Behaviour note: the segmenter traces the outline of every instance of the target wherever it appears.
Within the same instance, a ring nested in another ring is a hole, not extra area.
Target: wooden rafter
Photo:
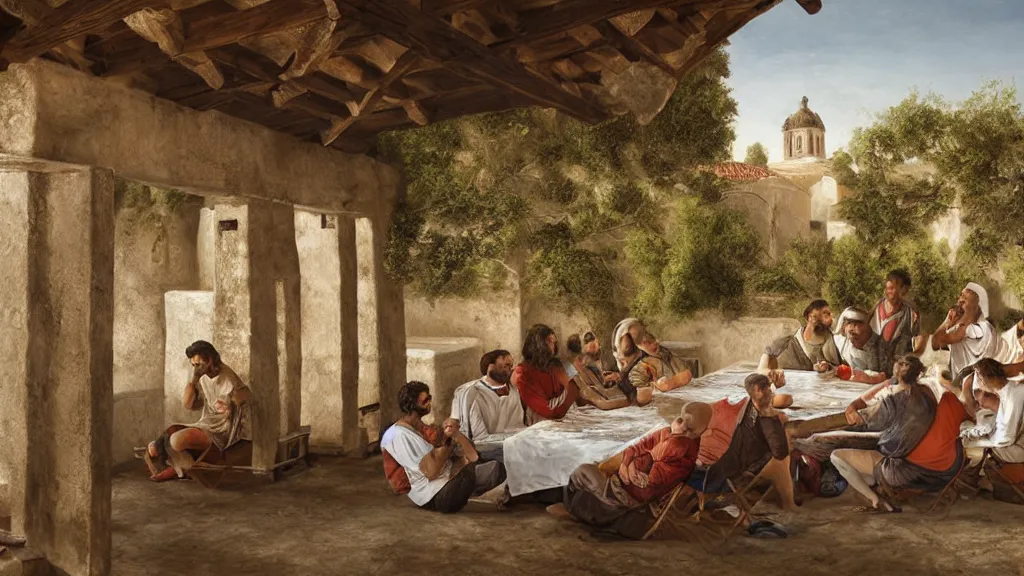
[[[40,55],[58,45],[78,37],[101,31],[137,11],[166,4],[166,0],[72,0],[47,14],[34,25],[18,32],[3,48],[0,58],[12,62],[23,62]]]
[[[500,88],[521,94],[540,106],[551,107],[587,122],[598,122],[608,118],[605,111],[565,91],[548,80],[533,75],[513,59],[495,54],[477,42],[454,29],[441,19],[420,13],[401,0],[346,0],[338,5],[342,10],[401,44],[408,46],[424,56],[442,63],[451,68]]]
[[[610,38],[612,44],[634,61],[639,61],[646,58],[671,76],[675,77],[679,71],[674,68],[659,55],[635,38],[625,33],[611,21],[596,23],[597,28],[606,36]]]
[[[188,24],[185,31],[186,38],[184,48],[186,52],[203,51],[230,44],[255,36],[261,36],[278,32],[320,20],[326,17],[328,13],[323,0],[272,0],[264,4],[248,9],[196,21]]]
[[[284,72],[272,62],[259,55],[240,48],[221,48],[210,51],[211,58],[225,65],[238,70],[257,80],[273,84],[281,84],[280,77]],[[320,76],[316,73],[289,80],[289,84],[324,97],[346,107],[350,114],[354,111],[358,111],[358,104],[356,95],[347,88]]]
[[[449,15],[457,12],[479,8],[479,7],[495,3],[496,0],[422,0],[421,10],[426,13],[437,16],[445,15]]]
[[[605,20],[628,13],[653,8],[683,6],[690,10],[710,9],[721,6],[722,1],[706,0],[697,1],[675,0],[619,0],[600,2],[589,0],[564,0],[545,9],[535,11],[521,17],[522,26],[527,32],[508,41],[499,43],[491,47],[504,49],[527,45],[561,34],[579,26]],[[735,9],[746,8],[758,3],[758,0],[737,0]]]
[[[401,56],[382,78],[377,87],[367,92],[358,107],[357,113],[341,120],[334,121],[329,129],[322,134],[322,143],[326,146],[331,144],[349,128],[355,120],[364,114],[372,113],[384,96],[387,89],[411,68],[419,58],[418,54],[410,50]]]

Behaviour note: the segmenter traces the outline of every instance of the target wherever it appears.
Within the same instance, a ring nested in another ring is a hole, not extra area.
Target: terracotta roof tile
[[[779,175],[763,167],[737,162],[722,162],[705,168],[714,172],[718,176],[733,181],[754,181],[778,176]]]

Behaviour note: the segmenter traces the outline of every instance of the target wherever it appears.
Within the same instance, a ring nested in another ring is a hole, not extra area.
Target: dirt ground
[[[739,535],[711,554],[698,545],[679,541],[609,542],[595,539],[580,525],[551,518],[539,505],[522,505],[499,512],[472,507],[456,515],[442,515],[416,509],[407,498],[392,495],[383,477],[380,457],[363,461],[337,458],[322,459],[314,468],[291,475],[280,482],[250,481],[213,491],[185,481],[157,485],[149,482],[141,468],[115,476],[113,495],[113,574],[120,576],[204,574],[246,575],[447,574],[496,576],[530,574],[605,575],[636,574],[800,574],[943,574],[1024,574],[1024,508],[981,498],[959,502],[945,521],[907,506],[900,515],[876,515],[851,512],[857,502],[849,492],[838,499],[809,501],[798,514],[771,516],[789,530],[789,539],[768,541]]]

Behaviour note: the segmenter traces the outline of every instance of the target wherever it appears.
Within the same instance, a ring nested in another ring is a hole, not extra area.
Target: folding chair
[[[752,510],[775,491],[773,484],[760,496],[751,498],[751,490],[763,480],[760,475],[745,473],[743,478],[750,480],[739,489],[731,480],[727,481],[731,492],[719,494],[711,494],[698,491],[683,483],[651,507],[655,522],[642,539],[646,540],[656,535],[670,536],[682,533],[696,540],[708,550],[727,541],[739,526],[751,518]],[[736,506],[740,512],[734,519],[730,514],[723,518],[721,513],[730,505]]]
[[[991,477],[988,479],[996,478],[1003,484],[1008,485],[1016,495],[1020,503],[1024,503],[1024,489],[1019,485],[1013,482],[1006,476],[1002,470],[1004,463],[999,460],[991,449],[985,449],[983,457],[980,465],[981,469],[985,471],[986,476]]]
[[[939,490],[938,494],[927,509],[926,513],[932,513],[941,506],[944,511],[941,520],[946,519],[950,513],[953,506],[959,499],[962,492],[971,492],[976,495],[977,490],[962,478],[969,469],[969,459],[964,455],[961,465],[955,476]],[[893,488],[883,484],[880,488],[881,495],[888,500],[907,502],[915,498],[930,494],[935,494],[935,490],[912,488]]]

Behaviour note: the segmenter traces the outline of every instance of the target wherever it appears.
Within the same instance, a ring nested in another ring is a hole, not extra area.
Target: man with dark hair
[[[556,335],[550,327],[542,324],[536,324],[529,329],[524,340],[522,352],[522,362],[517,365],[512,374],[511,382],[518,390],[526,411],[525,424],[530,425],[541,420],[562,418],[576,401],[579,391],[577,385],[571,381],[558,360],[558,348]]]
[[[780,338],[767,347],[761,359],[758,371],[768,376],[775,386],[780,387],[781,370],[797,370],[825,372],[842,364],[842,358],[833,339],[831,330],[833,322],[832,313],[827,301],[820,298],[811,302],[804,310],[805,325],[792,335]]]
[[[474,443],[484,459],[502,460],[502,444],[504,439],[524,427],[524,412],[518,390],[510,384],[514,361],[509,351],[499,349],[488,352],[481,357],[480,368],[482,377],[459,386],[454,393],[451,418],[459,421],[461,430]]]
[[[783,508],[795,511],[794,487],[790,469],[790,448],[784,426],[787,418],[775,408],[773,386],[766,375],[754,373],[747,376],[743,382],[748,397],[735,405],[724,399],[711,405],[712,414],[708,427],[702,435],[697,468],[691,478],[690,485],[707,493],[720,493],[728,491],[727,480],[736,480],[746,472],[757,474],[774,485],[781,497]]]
[[[458,420],[447,419],[439,432],[424,424],[421,419],[430,413],[432,400],[428,386],[422,382],[410,381],[401,388],[398,395],[398,405],[404,415],[381,436],[381,449],[385,455],[385,473],[396,492],[400,492],[401,475],[398,471],[399,465],[407,481],[409,498],[418,506],[444,513],[454,513],[463,509],[472,496],[482,494],[500,485],[505,479],[505,469],[499,461],[482,462],[473,444],[461,431]]]
[[[919,355],[923,352],[927,337],[920,334],[920,317],[912,303],[905,298],[911,286],[911,277],[904,269],[893,269],[886,277],[884,297],[878,302],[871,314],[870,328],[891,346],[894,355],[914,354]]]
[[[222,362],[219,354],[211,343],[204,341],[197,341],[186,348],[185,353],[193,367],[192,376],[184,390],[183,403],[187,410],[201,410],[200,420],[192,425],[177,424],[170,427],[159,439],[150,443],[144,455],[145,462],[151,473],[151,480],[161,481],[183,476],[194,462],[193,452],[199,454],[214,445],[222,451],[242,440],[251,440],[249,409],[250,390],[241,381],[235,372]]]
[[[869,315],[860,308],[848,307],[841,315],[836,329],[835,342],[841,357],[850,366],[849,379],[855,382],[870,384],[877,384],[885,381],[892,376],[893,356],[890,345],[873,332],[869,323]]]
[[[966,415],[960,402],[951,394],[945,393],[939,402],[928,386],[918,381],[925,368],[919,358],[912,355],[904,355],[897,360],[893,370],[902,389],[870,407],[858,398],[847,410],[847,422],[852,425],[866,425],[868,430],[881,432],[877,450],[838,449],[831,453],[831,462],[854,489],[870,502],[870,510],[898,512],[899,508],[881,497],[872,487],[879,484],[892,489],[905,488],[933,489],[942,487],[956,475],[962,462],[963,450],[958,441],[959,426]]]
[[[1024,385],[1018,377],[1024,372],[1024,363],[1005,365],[991,358],[983,358],[976,363],[972,374],[964,378],[963,398],[967,413],[974,417],[976,424],[962,432],[965,448],[990,449],[1000,473],[986,469],[986,477],[993,486],[993,494],[996,499],[1024,504],[1009,483],[1024,491]]]

